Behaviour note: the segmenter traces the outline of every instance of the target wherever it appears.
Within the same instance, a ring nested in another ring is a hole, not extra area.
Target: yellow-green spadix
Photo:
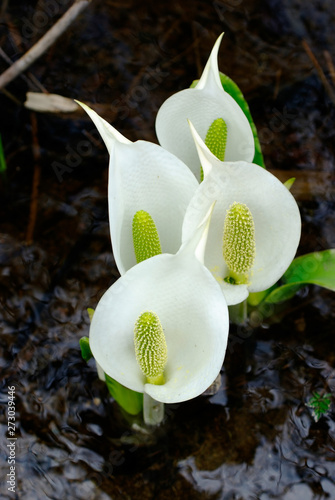
[[[183,218],[188,204],[198,184],[197,180],[184,163],[172,154],[156,144],[140,140],[132,143],[85,104],[80,103],[95,124],[108,150],[110,156],[108,190],[109,224],[115,262],[121,274],[125,273],[129,269],[136,264],[133,244],[132,225],[134,215],[139,211],[146,211],[154,221],[159,235],[162,252],[176,253],[181,243],[181,231]]]
[[[167,360],[167,348],[163,328],[158,316],[151,311],[146,311],[140,315],[136,321],[134,329],[134,337],[135,353],[137,361],[142,372],[146,377],[147,382],[152,384],[159,385],[165,383],[164,370]]]
[[[220,284],[229,306],[244,300],[250,292],[263,291],[273,285],[284,273],[294,258],[300,240],[301,222],[298,206],[291,193],[274,175],[257,165],[243,161],[231,162],[221,161],[211,153],[200,137],[192,123],[189,123],[204,172],[204,180],[199,186],[186,212],[183,227],[183,239],[187,239],[215,199],[216,201],[209,230],[204,263]],[[233,229],[233,223],[240,221],[244,230]],[[226,219],[227,213],[231,214],[231,222]],[[240,267],[234,269],[234,259]]]
[[[253,217],[248,207],[244,204],[234,202],[228,209],[224,220],[223,239],[223,256],[229,270],[229,275],[224,280],[236,284],[248,284],[250,278],[249,273],[253,266],[256,252],[255,243],[255,233]]]
[[[210,126],[208,130],[204,141],[206,145],[215,156],[223,162],[225,158],[225,150],[227,138],[227,126],[225,122],[222,118],[216,118]],[[201,171],[200,174],[200,182],[202,182],[204,177],[203,170],[200,166]]]
[[[160,241],[158,232],[154,221],[149,213],[143,210],[139,210],[133,217],[132,229],[134,250],[137,263],[158,254],[162,253]]]
[[[247,118],[235,100],[223,89],[220,79],[217,60],[219,48],[223,34],[217,39],[200,79],[195,87],[183,90],[174,94],[165,101],[158,111],[156,122],[156,131],[159,142],[163,147],[181,159],[191,169],[198,179],[200,178],[199,158],[187,123],[187,119],[193,123],[200,136],[204,140],[209,129],[215,120],[222,119],[226,125],[225,161],[232,161],[242,160],[252,161],[255,151],[253,134]]]
[[[176,254],[160,254],[143,261],[133,267],[111,286],[103,296],[97,306],[92,321],[90,331],[90,347],[95,358],[104,371],[111,377],[132,390],[149,394],[154,400],[165,403],[181,402],[199,396],[214,381],[220,370],[225,356],[229,322],[227,305],[219,285],[202,262],[209,221],[210,211],[203,221],[195,229]],[[151,339],[151,347],[146,344],[146,332]],[[135,347],[134,337],[136,330],[140,334]],[[159,372],[163,372],[161,380]]]

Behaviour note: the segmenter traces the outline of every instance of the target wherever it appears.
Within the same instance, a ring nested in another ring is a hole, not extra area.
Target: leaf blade
[[[106,383],[109,391],[111,395],[114,399],[125,411],[131,415],[136,415],[142,411],[143,407],[143,394],[132,390],[125,387],[115,380],[105,374]]]
[[[220,72],[220,79],[223,87],[226,92],[234,98],[234,99],[241,108],[249,122],[254,137],[255,145],[255,153],[254,157],[253,162],[262,167],[266,168],[256,127],[252,118],[249,106],[243,94],[238,86],[231,78],[224,74],[225,73]]]
[[[335,249],[328,249],[323,251],[309,253],[294,259],[288,269],[284,274],[282,279],[284,283],[275,289],[266,297],[265,301],[269,303],[275,303],[290,299],[298,290],[307,285],[316,285],[330,290],[335,291]]]

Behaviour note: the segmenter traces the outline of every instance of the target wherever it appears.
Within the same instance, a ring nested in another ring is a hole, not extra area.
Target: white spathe
[[[175,255],[167,254],[158,255],[144,261],[133,267],[108,289],[99,302],[92,320],[90,332],[90,346],[95,359],[108,375],[123,385],[135,391],[145,392],[158,402],[169,403],[181,402],[198,396],[210,386],[220,371],[225,355],[229,325],[228,310],[225,299],[218,284],[206,267],[201,263],[207,229],[201,225]],[[136,360],[134,344],[134,326],[138,317],[145,311],[151,311],[158,315],[163,328],[167,346],[167,363],[164,371],[165,383],[161,385],[148,384]]]
[[[109,222],[114,258],[120,273],[123,274],[129,269],[136,264],[132,235],[132,221],[136,211],[143,210],[149,213],[153,219],[157,228],[163,253],[176,253],[181,243],[181,231],[183,219],[188,204],[198,185],[196,178],[182,161],[158,145],[145,141],[132,142],[127,139],[85,104],[80,103],[95,124],[108,150],[110,156],[108,190]]]
[[[161,145],[186,163],[199,180],[200,174],[200,167],[199,160],[187,121],[188,119],[192,122],[202,139],[204,140],[208,130],[215,119],[222,118],[227,124],[227,139],[225,153],[225,161],[232,161],[242,160],[247,161],[253,161],[255,148],[253,134],[249,122],[238,104],[223,88],[220,79],[217,59],[218,51],[223,34],[216,41],[202,75],[196,86],[176,93],[167,99],[159,109],[156,119],[156,134]]]
[[[301,228],[301,220],[299,210],[295,199],[286,187],[273,175],[260,166],[243,161],[233,162],[223,162],[217,159],[208,149],[191,123],[191,129],[204,171],[204,180],[199,186],[186,212],[183,227],[183,240],[187,240],[202,219],[211,204],[216,201],[211,220],[207,242],[204,263],[220,284],[229,306],[242,302],[250,292],[264,291],[278,281],[291,263],[294,257],[300,240]],[[245,204],[250,210],[254,220],[256,252],[255,260],[249,275],[250,279],[248,284],[238,285],[225,283],[224,278],[230,273],[223,256],[223,231],[225,218],[227,210],[234,202]]]

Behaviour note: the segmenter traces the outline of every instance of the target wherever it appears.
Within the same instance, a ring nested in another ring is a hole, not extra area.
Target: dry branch
[[[45,35],[18,60],[14,63],[5,71],[0,76],[0,89],[7,85],[20,74],[24,71],[49,48],[70,25],[83,10],[87,7],[91,0],[76,0],[75,2]]]
[[[304,48],[306,52],[316,69],[318,73],[319,77],[325,88],[328,94],[328,95],[334,104],[335,104],[335,93],[328,81],[323,70],[314,54],[313,53],[306,40],[303,40],[302,43]]]

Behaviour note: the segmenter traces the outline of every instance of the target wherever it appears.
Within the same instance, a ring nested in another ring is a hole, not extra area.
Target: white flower
[[[167,254],[157,255],[138,264],[132,268],[107,290],[98,304],[92,320],[90,332],[90,347],[97,362],[108,375],[126,387],[138,392],[144,392],[157,401],[164,403],[180,402],[196,397],[206,390],[215,379],[221,368],[225,354],[229,327],[228,310],[225,299],[218,284],[206,267],[202,264],[208,221],[208,216],[201,226],[196,229],[192,236],[175,255]],[[150,342],[142,338],[145,333],[151,338]]]
[[[198,185],[197,180],[184,163],[160,146],[146,141],[131,142],[122,135],[86,105],[80,103],[95,124],[102,137],[109,152],[110,158],[108,191],[109,218],[111,238],[116,265],[122,274],[136,264],[132,233],[133,218],[137,212],[142,211],[147,212],[153,220],[159,235],[161,250],[168,253],[176,253],[180,246],[182,222],[188,204]]]
[[[220,284],[229,306],[240,303],[252,292],[262,291],[273,285],[284,273],[294,258],[300,239],[301,221],[297,203],[287,188],[273,175],[257,165],[243,161],[233,162],[222,162],[212,154],[197,133],[194,127],[190,124],[205,176],[204,180],[199,186],[186,212],[183,228],[183,239],[187,240],[197,226],[212,203],[216,200],[209,230],[204,262]]]
[[[221,83],[218,69],[217,56],[219,47],[223,34],[216,41],[202,75],[195,87],[183,90],[173,95],[164,102],[158,112],[156,120],[156,134],[161,145],[186,163],[199,180],[200,170],[199,160],[187,122],[188,119],[193,123],[200,136],[204,140],[209,129],[213,122],[220,118],[225,122],[227,129],[227,134],[224,157],[225,161],[235,161],[239,160],[252,161],[254,156],[254,140],[252,130],[246,117],[237,103],[223,88]]]

